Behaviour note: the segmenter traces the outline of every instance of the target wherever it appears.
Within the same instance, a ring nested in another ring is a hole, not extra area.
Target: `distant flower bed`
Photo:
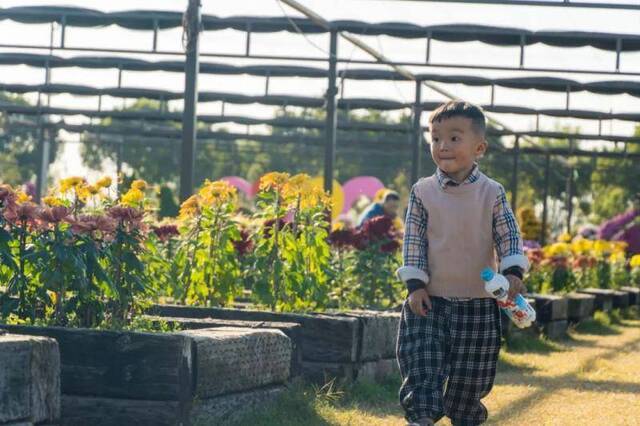
[[[578,289],[591,287],[602,288],[617,288],[628,285],[640,285],[640,256],[636,255],[627,260],[625,253],[626,243],[615,241],[591,240],[578,237],[573,239],[567,234],[563,234],[558,237],[558,241],[543,247],[537,247],[532,243],[525,243],[525,249],[531,264],[531,269],[525,280],[528,287],[531,291],[543,293],[554,292],[568,292]]]

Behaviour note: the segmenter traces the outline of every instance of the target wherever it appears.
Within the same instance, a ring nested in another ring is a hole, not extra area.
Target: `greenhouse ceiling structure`
[[[375,144],[377,149],[402,149],[411,152],[411,183],[419,177],[425,143],[422,113],[433,110],[440,102],[424,98],[427,90],[450,100],[459,96],[441,88],[438,84],[453,84],[487,89],[491,100],[481,105],[489,115],[490,135],[511,137],[514,143],[502,149],[512,157],[513,177],[510,188],[514,205],[517,194],[519,156],[524,153],[545,156],[548,177],[550,156],[573,157],[640,158],[640,153],[627,151],[627,146],[640,143],[640,137],[604,131],[603,124],[614,120],[636,124],[640,119],[640,111],[616,112],[584,107],[573,99],[577,93],[640,98],[640,70],[624,68],[625,55],[640,52],[640,34],[569,31],[532,31],[520,28],[462,24],[419,25],[400,22],[373,23],[354,20],[327,20],[294,0],[281,0],[282,6],[303,16],[217,16],[201,14],[199,0],[187,0],[185,12],[147,10],[111,12],[72,7],[38,6],[0,8],[0,22],[7,20],[24,26],[48,24],[52,26],[50,43],[35,44],[21,43],[6,34],[0,34],[0,66],[26,66],[43,70],[41,83],[6,81],[0,73],[0,91],[15,94],[38,94],[37,106],[1,101],[0,112],[8,117],[8,129],[35,125],[39,133],[40,166],[37,177],[37,196],[43,195],[49,161],[49,129],[100,135],[138,135],[136,143],[180,145],[180,199],[185,199],[193,192],[196,143],[206,143],[210,140],[250,140],[271,144],[292,143],[320,146],[324,149],[324,188],[331,191],[336,145],[364,146],[357,136],[337,139],[337,130],[396,132],[399,138],[380,138],[366,144]],[[533,47],[566,48],[592,47],[606,54],[607,62],[597,69],[536,67],[528,65],[526,52]],[[434,57],[439,45],[475,41],[490,46],[515,48],[514,65],[499,65],[488,63],[460,64],[437,61]],[[112,26],[148,33],[148,48],[79,47],[68,41],[68,32],[75,28],[97,29]],[[328,45],[312,50],[323,55],[288,55],[285,48],[277,54],[255,53],[252,35],[284,32],[304,37],[321,34],[328,36]],[[472,3],[513,7],[529,6],[640,11],[640,5],[602,2],[539,0],[427,0],[436,3]],[[246,75],[263,79],[263,93],[250,95],[230,92],[198,90],[198,78],[207,75],[223,76]],[[252,105],[324,109],[324,120],[287,117],[261,118],[225,113],[225,105]],[[386,85],[413,83],[413,98],[401,101],[376,97],[347,97],[343,88],[356,81],[373,81]],[[375,36],[424,41],[423,60],[391,60],[377,47],[366,43],[365,38]],[[563,108],[537,108],[524,104],[514,105],[497,102],[496,93],[503,89],[534,90],[564,96]],[[50,81],[52,69],[115,70],[118,79],[105,87],[91,82],[59,83]],[[124,76],[131,72],[161,72],[177,74],[184,82],[183,90],[165,90],[126,85]],[[337,119],[337,110],[353,111],[361,109],[410,112],[412,119],[404,124]],[[203,51],[199,43],[203,34],[232,31],[244,34],[244,52]],[[321,81],[326,89],[323,97],[274,93],[272,86],[277,79],[303,78]],[[550,131],[540,128],[540,117],[588,120],[597,124],[597,132]],[[159,111],[130,111],[102,107],[104,99],[154,99],[163,106]],[[322,137],[292,137],[248,132],[252,125],[323,130]],[[50,106],[40,99],[43,94],[95,98],[95,108]],[[161,49],[158,34],[171,29],[182,29],[183,49]],[[513,129],[491,114],[512,114],[530,119],[536,124],[526,131]],[[175,122],[176,126],[100,125],[91,120],[104,118],[162,123]],[[565,139],[570,142],[567,148],[549,148],[536,143],[535,138]],[[340,38],[368,55],[368,59],[337,51]],[[248,126],[246,132],[215,131],[206,126],[225,123]],[[481,71],[511,71],[519,76],[490,78],[477,76]],[[219,115],[198,112],[208,102],[222,105]],[[182,102],[181,112],[172,112],[166,105],[173,100]],[[73,124],[66,117],[83,116],[86,122]],[[544,74],[559,73],[577,76],[574,80]],[[230,64],[233,59],[252,60],[250,65]],[[604,142],[616,143],[613,149],[594,148]],[[597,75],[596,81],[579,81],[578,76]],[[36,121],[19,119],[29,116],[36,117]],[[543,223],[546,219],[546,188]],[[53,25],[60,31],[54,39]],[[439,72],[455,68],[457,73]]]

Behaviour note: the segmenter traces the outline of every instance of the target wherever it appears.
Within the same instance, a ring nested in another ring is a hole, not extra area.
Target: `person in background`
[[[386,215],[395,221],[399,207],[400,198],[397,192],[390,190],[384,190],[379,201],[374,200],[374,202],[365,209],[357,220],[357,228],[359,228],[367,221],[375,217]]]
[[[623,241],[628,244],[627,253],[630,256],[640,253],[640,221],[636,220],[640,217],[640,192],[634,197],[634,206],[626,212],[616,216],[602,223],[598,230],[598,238],[605,240]]]

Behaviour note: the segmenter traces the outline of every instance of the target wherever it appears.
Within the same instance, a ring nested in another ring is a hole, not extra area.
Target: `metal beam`
[[[194,186],[194,179],[197,124],[197,105],[198,99],[197,82],[199,67],[199,33],[201,29],[201,0],[189,0],[185,18],[186,46],[185,83],[185,95],[182,128],[182,142],[180,174],[180,197],[182,201],[191,196]]]
[[[397,1],[409,1],[429,3],[455,3],[474,4],[491,5],[514,6],[530,6],[553,7],[600,9],[625,10],[640,10],[640,5],[636,4],[632,4],[599,2],[590,2],[570,0],[565,0],[561,1],[555,0],[394,0]]]

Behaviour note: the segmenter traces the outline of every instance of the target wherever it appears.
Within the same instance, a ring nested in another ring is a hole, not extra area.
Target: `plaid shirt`
[[[418,279],[426,283],[429,283],[428,258],[428,243],[427,234],[428,214],[421,201],[415,194],[416,189],[412,188],[410,195],[405,223],[405,229],[403,247],[403,266],[398,269],[397,273],[401,280],[406,282],[410,279]],[[500,262],[499,270],[503,271],[511,266],[520,266],[524,271],[528,270],[529,264],[523,250],[523,244],[517,222],[507,200],[504,188],[500,184],[498,194],[493,209],[493,236],[495,248]],[[455,181],[437,167],[436,174],[440,186],[444,188],[448,185],[464,185],[472,183],[478,180],[480,173],[479,167],[475,163],[471,173],[464,181],[459,183]]]

